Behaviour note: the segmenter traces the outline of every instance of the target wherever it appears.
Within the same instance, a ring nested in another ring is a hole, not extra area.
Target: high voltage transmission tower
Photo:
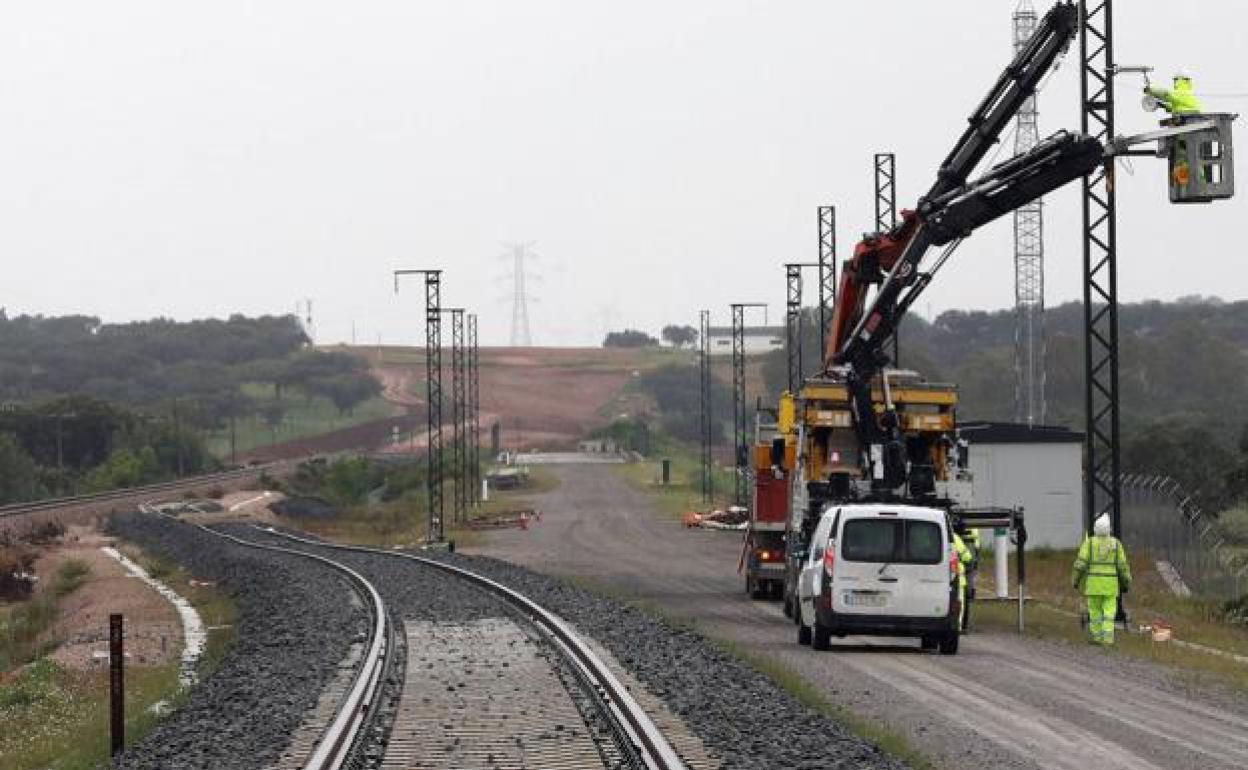
[[[513,286],[511,340],[511,347],[527,347],[532,345],[528,308],[529,297],[527,287],[529,275],[526,266],[526,260],[537,257],[532,250],[533,242],[509,244],[509,252],[503,257],[511,257],[513,264]]]
[[[1038,199],[1014,211],[1014,244],[1016,301],[1015,358],[1016,388],[1015,420],[1031,425],[1045,422],[1044,266],[1042,202]],[[1015,155],[1023,155],[1039,143],[1037,99],[1035,95],[1028,98],[1018,113],[1015,137]],[[1013,42],[1015,54],[1024,48],[1034,32],[1037,24],[1037,14],[1030,0],[1020,0],[1013,15]]]

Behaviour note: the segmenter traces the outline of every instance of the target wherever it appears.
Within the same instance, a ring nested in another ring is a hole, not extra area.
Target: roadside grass
[[[1179,598],[1170,592],[1147,554],[1133,552],[1130,556],[1134,581],[1124,601],[1133,628],[1161,619],[1173,627],[1175,639],[1201,645],[1232,654],[1248,656],[1248,629],[1229,624],[1220,617],[1219,602],[1198,598]],[[1083,645],[1085,636],[1077,617],[1083,610],[1082,597],[1070,587],[1070,572],[1075,554],[1073,550],[1036,549],[1027,553],[1027,593],[1030,600],[1026,609],[1026,635]],[[1123,633],[1119,629],[1115,647],[1105,652],[1140,658],[1167,665],[1191,675],[1208,676],[1248,689],[1248,664],[1174,643],[1153,642],[1148,634]],[[973,623],[996,630],[1013,631],[1016,627],[1016,606],[1012,603],[976,602],[973,608]],[[986,595],[991,594],[991,581],[982,578],[992,574],[992,558],[987,554],[980,572],[980,591]]]
[[[0,618],[0,673],[7,672],[36,660],[59,644],[59,640],[47,638],[46,632],[56,621],[59,601],[75,591],[85,583],[90,574],[90,568],[85,562],[77,559],[69,559],[61,565],[48,588],[38,592],[28,600],[6,607]]]
[[[254,416],[236,420],[236,452],[242,453],[275,443],[310,437],[362,423],[395,415],[395,407],[380,397],[375,397],[358,405],[351,413],[342,416],[328,398],[321,396],[307,396],[295,388],[286,389],[280,402],[274,399],[272,387],[257,383],[245,383],[242,387],[243,393],[255,401],[258,409],[268,405],[279,404],[286,409],[281,423],[275,430],[270,428],[262,418]],[[209,450],[218,457],[228,458],[230,450],[230,431],[228,423],[223,429],[206,433],[205,440]]]
[[[918,770],[930,770],[933,766],[930,760],[901,735],[876,722],[859,716],[845,708],[834,705],[796,671],[784,664],[751,651],[738,642],[711,635],[701,628],[695,620],[675,613],[650,600],[638,598],[592,577],[575,576],[564,579],[588,592],[616,600],[663,621],[674,628],[696,633],[718,649],[764,675],[776,686],[806,706],[843,726],[849,731],[878,747],[883,752]]]
[[[8,770],[90,770],[106,763],[109,753],[109,682],[107,669],[82,672],[65,669],[50,659],[44,658],[22,670],[15,678],[0,685],[0,766]],[[150,708],[177,689],[177,663],[158,667],[127,667],[125,701],[127,746],[137,741],[153,727],[160,717]]]
[[[715,504],[707,504],[702,501],[701,477],[702,469],[700,458],[688,447],[666,438],[656,437],[649,457],[642,461],[615,466],[616,472],[631,486],[651,496],[660,511],[671,518],[678,519],[687,511],[703,511],[730,504],[734,481],[733,469],[714,466]],[[670,484],[662,485],[662,461],[665,457],[671,460]]]
[[[107,669],[80,671],[64,668],[48,657],[40,657],[0,684],[0,764],[6,770],[88,770],[106,765],[109,753],[109,686]],[[206,647],[197,671],[204,678],[218,665],[233,639],[236,608],[228,595],[213,585],[191,582],[191,575],[181,567],[123,544],[119,547],[157,579],[169,585],[189,600],[200,614],[208,633]],[[128,666],[125,673],[127,746],[144,737],[161,718],[153,706],[161,702],[172,708],[185,696],[178,683],[179,662],[175,660],[160,666]],[[48,594],[66,596],[89,578],[87,564],[72,559],[63,564]],[[39,650],[45,654],[54,644]]]

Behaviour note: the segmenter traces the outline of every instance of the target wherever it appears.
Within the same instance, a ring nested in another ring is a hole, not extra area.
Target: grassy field
[[[87,564],[79,560],[70,560],[61,565],[54,577],[50,588],[37,594],[31,599],[0,608],[0,672],[8,672],[35,660],[56,646],[57,642],[46,637],[46,633],[56,620],[60,601],[78,589],[89,578],[90,570]]]
[[[1248,628],[1233,626],[1220,619],[1218,602],[1194,598],[1178,598],[1169,591],[1145,554],[1131,553],[1133,580],[1131,592],[1123,599],[1134,627],[1162,620],[1173,626],[1175,638],[1242,656],[1248,656]],[[1082,598],[1070,585],[1070,574],[1075,552],[1038,549],[1027,555],[1027,595],[1036,601],[1028,603],[1026,614],[1027,635],[1083,645],[1085,636],[1076,616],[1083,611]],[[1248,665],[1228,658],[1169,643],[1154,643],[1148,634],[1118,634],[1116,646],[1105,654],[1122,654],[1168,665],[1195,676],[1210,676],[1248,689]],[[1016,605],[977,601],[973,610],[976,623],[987,628],[1010,630],[1015,629]],[[980,576],[992,575],[992,561],[989,555],[981,569]],[[981,592],[990,594],[991,581],[980,579]]]
[[[650,457],[643,461],[616,466],[617,472],[633,487],[653,497],[658,509],[675,519],[685,512],[693,510],[703,511],[732,504],[734,474],[732,469],[716,465],[714,476],[715,502],[710,504],[702,503],[701,480],[702,467],[699,456],[690,448],[665,438],[655,438]],[[668,458],[672,461],[669,485],[662,485],[662,458]]]
[[[289,519],[284,522],[290,527],[307,531],[320,537],[338,542],[384,548],[415,545],[424,542],[429,531],[426,495],[421,491],[392,502],[354,506],[346,509],[333,519]],[[491,499],[469,513],[470,519],[495,517],[511,511],[533,507],[532,496],[552,490],[558,486],[557,477],[547,469],[538,467],[531,470],[528,485],[514,490],[495,490],[491,492]],[[452,488],[449,479],[444,488],[445,517],[445,538],[456,542],[457,546],[470,546],[479,538],[479,532],[451,521]]]
[[[108,715],[109,691],[107,670],[78,671],[63,668],[47,657],[40,657],[13,677],[0,683],[0,765],[5,770],[86,770],[100,767],[107,762],[110,744]],[[190,585],[190,574],[166,562],[148,556],[131,547],[122,549],[158,579],[174,588],[195,606],[208,630],[207,647],[199,665],[199,676],[204,677],[219,663],[232,639],[236,610],[228,596],[210,585]],[[159,719],[155,704],[175,705],[180,697],[177,660],[161,666],[129,666],[126,671],[126,745],[131,745],[149,732]],[[90,576],[71,560],[60,569],[52,592],[65,597]]]
[[[236,452],[241,453],[275,443],[313,436],[361,423],[393,416],[395,407],[378,396],[359,405],[350,414],[341,415],[331,401],[324,397],[308,397],[296,390],[290,390],[283,395],[281,403],[286,409],[282,422],[276,430],[272,429],[259,417],[236,420]],[[228,425],[221,430],[204,435],[209,450],[218,457],[228,459],[230,452],[230,431]],[[261,406],[274,403],[272,387],[251,383],[243,385],[243,392]]]

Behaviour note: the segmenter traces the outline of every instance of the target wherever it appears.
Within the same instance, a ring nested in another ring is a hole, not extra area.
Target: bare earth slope
[[[493,422],[501,422],[503,447],[563,449],[571,447],[590,430],[609,421],[620,410],[628,411],[631,405],[620,395],[633,374],[682,357],[683,352],[664,349],[635,350],[594,348],[480,348],[480,386],[482,431],[487,431]],[[352,352],[367,359],[385,388],[382,396],[397,406],[423,408],[426,376],[423,348],[357,349]],[[449,350],[443,350],[443,416],[450,420],[452,385]],[[423,447],[424,443],[418,439],[414,446]]]
[[[736,568],[741,541],[737,535],[684,529],[654,512],[648,500],[602,466],[557,467],[562,485],[537,503],[544,513],[542,522],[528,531],[494,532],[478,551],[555,574],[589,577],[694,621],[705,634],[737,641],[752,652],[779,660],[821,690],[831,703],[844,705],[903,734],[939,767],[1078,768],[1153,770],[1184,768],[1207,770],[1248,767],[1248,697],[1187,686],[1168,670],[1093,650],[991,633],[976,633],[964,639],[960,655],[948,657],[919,653],[916,643],[851,637],[824,654],[795,644],[795,630],[776,605],[748,600]]]

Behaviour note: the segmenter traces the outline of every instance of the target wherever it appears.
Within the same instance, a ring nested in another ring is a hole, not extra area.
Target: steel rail
[[[73,506],[136,497],[145,497],[155,493],[191,488],[218,481],[227,481],[259,474],[283,466],[288,460],[270,463],[152,484],[88,494],[4,505],[0,507],[0,518],[8,517]]]
[[[370,600],[372,619],[368,651],[356,673],[355,680],[309,760],[303,766],[304,770],[341,770],[372,709],[379,682],[392,646],[388,644],[389,628],[385,606],[379,593],[369,581],[350,567],[323,556],[296,549],[253,542],[198,524],[190,524],[208,533],[246,547],[290,554],[319,561],[346,574]],[[174,517],[158,513],[149,505],[142,505],[140,510],[178,520]]]
[[[296,536],[268,527],[255,526],[258,530],[286,539],[317,547],[406,559],[459,577],[482,589],[489,591],[523,612],[541,631],[552,639],[593,691],[600,695],[612,719],[623,731],[649,770],[687,770],[687,766],[648,715],[606,665],[565,621],[524,595],[496,581],[463,568],[413,554],[388,551],[366,547],[324,542]]]

